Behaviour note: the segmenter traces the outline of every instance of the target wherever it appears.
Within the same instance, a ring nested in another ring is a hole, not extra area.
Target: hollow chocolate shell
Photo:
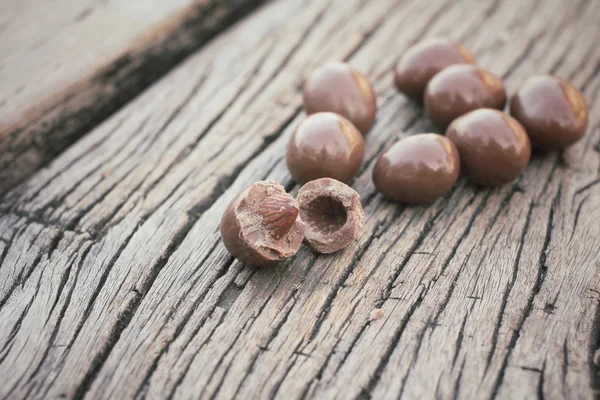
[[[376,96],[372,87],[367,78],[357,70],[342,62],[332,62],[324,65],[309,76],[303,88],[303,98],[304,108],[307,114],[311,114],[319,112],[334,112],[345,117],[364,134],[368,132],[375,122],[377,109]]]
[[[298,217],[299,209],[294,200],[279,183],[272,181],[260,181],[247,188],[234,198],[228,206],[221,219],[220,229],[223,242],[228,251],[237,259],[245,264],[256,267],[272,265],[280,262],[295,255],[299,249],[304,237],[304,225]]]
[[[401,57],[394,71],[394,82],[398,90],[402,92],[414,100],[422,103],[424,93],[427,85],[432,78],[443,69],[451,65],[458,64],[474,64],[475,60],[474,56],[465,46],[458,42],[445,38],[431,38],[422,41],[409,48]]]
[[[364,212],[360,200],[360,196],[351,188],[338,180],[327,178],[323,178],[306,183],[298,192],[297,201],[300,208],[300,217],[306,226],[305,235],[305,240],[312,248],[321,253],[331,253],[343,249],[357,238],[364,224]]]
[[[518,177],[525,169],[530,159],[531,153],[531,147],[529,139],[524,129],[517,120],[502,112],[491,109],[480,109],[471,112],[455,120],[448,128],[446,135],[457,147],[461,160],[461,168],[471,181],[486,186],[500,185],[511,181]]]
[[[572,145],[584,136],[588,123],[588,107],[582,93],[567,81],[563,79],[549,75],[539,75],[529,79],[523,84],[512,98],[510,110],[512,116],[522,124],[529,136],[534,147],[554,149],[561,149]]]
[[[373,180],[376,188],[386,196],[394,200],[406,203],[428,203],[432,202],[448,193],[455,184],[460,174],[460,161],[458,152],[454,144],[447,138],[437,134],[426,133],[411,136],[403,139],[396,143],[381,155],[375,165],[373,172]]]
[[[425,95],[425,105],[427,113],[433,122],[444,129],[455,119],[475,109],[486,108],[503,109],[506,102],[506,94],[504,86],[501,80],[492,74],[473,65],[450,65],[432,78],[427,87]]]
[[[301,184],[318,178],[329,177],[345,182],[351,179],[359,170],[364,156],[364,141],[362,135],[345,117],[332,113],[316,113],[306,118],[298,127],[293,134],[289,143],[286,156],[288,169],[295,180]]]

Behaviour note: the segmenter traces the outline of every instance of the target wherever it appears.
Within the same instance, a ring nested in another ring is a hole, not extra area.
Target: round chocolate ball
[[[539,75],[529,79],[523,84],[512,98],[510,110],[511,115],[521,123],[529,135],[533,146],[542,148],[561,149],[571,145],[579,140],[584,136],[588,122],[588,107],[582,93],[567,81],[563,79],[549,75]]]
[[[486,108],[503,109],[506,102],[506,94],[504,86],[501,80],[492,74],[473,65],[462,64],[450,66],[446,68],[433,77],[427,86],[425,96],[425,106],[430,119],[439,126],[445,128],[455,119],[475,109]]]
[[[358,128],[363,134],[367,133],[374,124],[377,110],[376,96],[371,85],[365,76],[344,62],[333,62],[326,64],[311,74],[305,84],[303,90],[303,98],[304,108],[307,114],[311,114],[319,112],[333,112],[344,116]]]
[[[477,109],[455,120],[447,129],[446,136],[453,141],[459,151],[462,171],[475,183],[487,186],[500,185],[511,181],[518,177],[525,169],[530,159],[531,153],[531,147],[529,139],[524,129],[519,122],[505,113],[492,109]]]
[[[443,69],[451,65],[458,64],[474,64],[475,60],[474,56],[465,46],[458,42],[444,38],[430,38],[420,42],[408,49],[401,57],[395,69],[394,80],[396,87],[402,92],[414,100],[422,102],[424,93],[427,85],[434,76]]]
[[[443,196],[455,185],[460,173],[460,163],[458,151],[453,143],[445,137],[437,134],[425,133],[408,137],[399,141],[381,155],[375,165],[373,172],[373,180],[376,188],[386,196],[394,200],[406,203],[430,203]]]
[[[332,178],[344,182],[350,180],[360,169],[364,154],[364,140],[361,134],[352,123],[345,118],[335,113],[317,113],[307,117],[298,127],[292,135],[287,152],[287,165],[292,176],[297,182],[302,183],[325,177]]]

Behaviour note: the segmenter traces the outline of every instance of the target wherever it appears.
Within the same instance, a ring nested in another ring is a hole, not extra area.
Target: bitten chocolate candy
[[[292,135],[287,152],[287,165],[292,176],[298,183],[304,183],[316,179],[326,177],[333,178],[344,182],[349,180],[359,171],[364,155],[364,141],[362,135],[345,117],[332,113],[317,113],[306,118],[298,127]]]
[[[425,95],[425,106],[428,114],[432,121],[441,127],[446,127],[455,119],[475,109],[486,108],[503,109],[506,102],[506,94],[504,86],[501,80],[492,74],[473,65],[463,65],[450,65],[432,78],[427,87]]]
[[[220,230],[223,242],[228,251],[241,262],[251,266],[266,266],[278,263],[296,254],[299,249],[304,238],[305,226],[298,217],[299,209],[294,200],[279,183],[272,181],[260,181],[247,188],[234,198],[228,206],[221,219]]]
[[[446,136],[455,143],[460,155],[462,171],[475,183],[488,186],[504,184],[517,178],[525,169],[530,159],[531,147],[529,139],[523,127],[515,119],[504,113],[493,109],[480,109],[471,112],[455,120],[447,129]]]
[[[300,216],[306,225],[305,238],[306,242],[319,253],[331,253],[343,249],[357,238],[363,226],[364,220],[364,213],[358,193],[344,183],[328,178],[324,178],[309,182],[300,189],[297,196],[297,201],[300,208]]]
[[[424,93],[427,85],[434,76],[443,69],[451,65],[458,64],[475,64],[475,59],[473,54],[460,43],[446,38],[431,38],[422,41],[408,49],[401,57],[395,69],[394,78],[395,85],[399,90],[418,102],[422,102]]]
[[[582,93],[567,81],[550,75],[540,75],[529,78],[512,98],[510,110],[512,116],[522,124],[531,139],[532,145],[536,147],[562,149],[578,141],[584,136],[588,122],[588,107]]]
[[[373,172],[373,180],[375,185],[385,196],[397,201],[408,203],[429,203],[446,194],[455,185],[460,173],[460,163],[458,151],[453,143],[445,137],[436,134],[426,133],[408,137],[396,143],[382,154],[375,165]]]
[[[303,90],[303,96],[304,108],[307,114],[312,114],[318,112],[333,112],[344,116],[364,134],[368,132],[375,122],[377,109],[376,96],[371,85],[365,76],[347,64],[339,62],[335,62],[326,64],[311,74],[305,84]]]

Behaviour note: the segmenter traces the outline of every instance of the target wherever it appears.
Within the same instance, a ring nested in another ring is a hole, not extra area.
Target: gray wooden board
[[[599,390],[600,338],[600,49],[598,45],[600,9],[595,1],[435,1],[284,0],[268,4],[202,49],[1,200],[0,229],[0,396],[15,398],[85,397],[90,398],[412,398],[592,399]],[[581,87],[590,105],[591,120],[586,138],[563,153],[535,153],[524,175],[514,183],[493,189],[480,189],[462,180],[448,196],[427,207],[406,207],[385,200],[373,187],[370,170],[381,151],[403,136],[435,130],[421,109],[394,90],[390,70],[406,48],[423,37],[445,35],[464,41],[475,53],[481,65],[502,77],[511,92],[531,74],[551,71]],[[218,225],[222,212],[235,194],[255,180],[276,179],[293,192],[297,190],[285,167],[285,149],[291,133],[302,117],[300,87],[307,74],[326,60],[346,60],[369,76],[379,97],[378,121],[366,138],[366,163],[352,185],[361,195],[366,214],[365,227],[358,241],[343,251],[323,257],[303,246],[297,256],[277,268],[252,270],[231,259],[219,240]],[[369,320],[373,309],[383,309],[382,319]]]
[[[259,4],[263,0],[145,0],[141,1],[121,0],[3,0],[0,5],[0,162],[0,194],[4,193],[45,164],[89,130],[133,97],[204,42]]]

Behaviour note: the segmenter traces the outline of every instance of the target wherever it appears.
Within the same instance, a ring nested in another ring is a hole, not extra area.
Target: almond
[[[288,233],[296,221],[299,211],[299,209],[294,199],[288,193],[274,193],[263,200],[260,204],[258,212],[262,218],[262,225],[273,238],[279,239]]]

